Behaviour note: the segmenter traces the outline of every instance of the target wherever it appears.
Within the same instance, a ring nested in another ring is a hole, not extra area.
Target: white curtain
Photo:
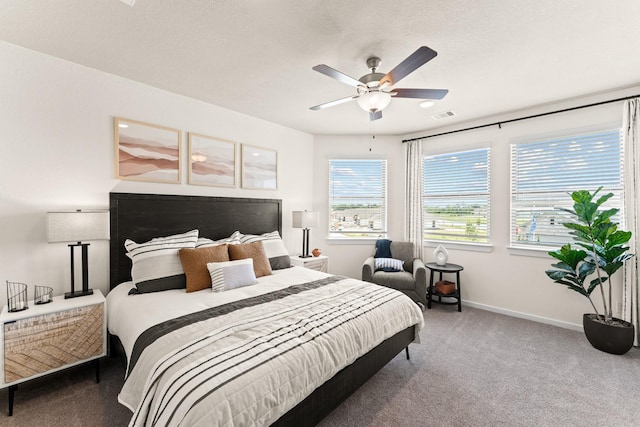
[[[405,240],[414,243],[414,257],[422,259],[423,253],[423,207],[422,202],[423,188],[422,157],[421,140],[406,142],[406,178],[405,182],[407,207],[405,215]]]
[[[640,246],[637,242],[640,238],[640,201],[638,197],[640,190],[640,99],[636,98],[631,100],[627,100],[624,105],[623,122],[624,160],[624,180],[625,186],[624,205],[626,225],[626,229],[632,232],[633,236],[629,243],[631,253],[635,253],[637,255],[626,262],[624,272],[623,297],[623,306],[622,319],[634,323],[636,333],[635,346],[639,344],[640,331],[639,318],[640,311],[639,306],[638,278],[640,261],[638,250]]]

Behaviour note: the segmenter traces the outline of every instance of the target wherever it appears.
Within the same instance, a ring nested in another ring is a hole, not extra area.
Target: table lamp
[[[93,290],[88,287],[88,249],[89,243],[82,243],[88,240],[107,240],[110,238],[109,217],[109,211],[105,210],[78,210],[74,211],[60,211],[47,213],[47,234],[49,243],[66,242],[77,242],[69,244],[70,250],[71,288],[71,292],[65,293],[65,298],[72,298],[92,294]],[[75,247],[81,247],[82,257],[82,290],[75,291],[74,253]]]

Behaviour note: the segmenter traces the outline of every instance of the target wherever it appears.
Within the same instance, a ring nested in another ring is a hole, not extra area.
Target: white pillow
[[[212,291],[217,292],[241,287],[256,284],[257,282],[254,271],[252,258],[231,261],[207,263],[207,267],[211,277],[212,287]]]
[[[195,248],[209,247],[218,246],[224,244],[239,244],[240,242],[239,238],[231,237],[218,240],[213,240],[208,238],[198,237]]]
[[[182,248],[195,248],[198,237],[198,230],[193,230],[186,233],[156,238],[144,243],[137,243],[127,238],[124,244],[127,251],[127,255],[132,261],[131,277],[136,287],[132,293],[143,293],[185,288],[187,283],[178,251]]]
[[[390,258],[374,258],[375,270],[394,271],[402,271],[403,267],[404,261],[396,259]]]
[[[236,230],[230,237],[230,239],[239,239],[239,243],[252,243],[257,241],[261,241],[266,255],[268,259],[272,270],[277,270],[291,267],[289,255],[280,236],[278,231],[275,231],[259,235],[243,234]]]

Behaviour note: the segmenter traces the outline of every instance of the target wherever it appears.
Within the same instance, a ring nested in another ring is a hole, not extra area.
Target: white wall
[[[366,257],[373,253],[375,239],[368,239],[357,242],[343,242],[328,239],[328,178],[329,166],[328,162],[330,158],[360,158],[387,159],[388,211],[388,237],[392,240],[403,240],[403,232],[405,195],[404,190],[404,149],[399,136],[376,136],[375,140],[370,136],[323,136],[314,136],[314,195],[313,206],[319,213],[319,228],[311,230],[311,246],[322,248],[323,254],[329,256],[329,271],[333,274],[338,274],[360,279],[362,263]]]
[[[0,279],[30,284],[29,297],[33,298],[33,284],[52,286],[56,296],[70,289],[69,250],[65,244],[47,244],[46,239],[46,211],[54,209],[107,208],[109,191],[283,199],[283,239],[292,252],[298,248],[298,238],[291,226],[291,210],[312,209],[310,186],[299,177],[314,178],[307,172],[313,169],[313,139],[310,135],[234,112],[2,42],[0,42],[0,143],[2,148],[0,159]],[[186,153],[186,130],[277,150],[279,174],[278,191],[249,190],[187,185],[187,164],[183,164],[182,184],[163,184],[116,180],[114,175],[113,119],[115,115],[183,130],[183,149]],[[106,293],[109,287],[108,241],[96,241],[89,248],[89,264],[90,286]],[[0,302],[4,305],[6,294],[4,282],[0,287]]]

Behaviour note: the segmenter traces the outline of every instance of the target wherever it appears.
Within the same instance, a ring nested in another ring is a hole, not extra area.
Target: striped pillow
[[[250,258],[232,261],[207,263],[207,267],[210,273],[213,292],[219,292],[255,284],[257,282],[253,267],[253,260]]]
[[[243,234],[236,230],[230,237],[232,239],[238,238],[241,243],[252,243],[257,241],[261,241],[266,255],[268,259],[272,270],[277,270],[291,267],[289,255],[280,236],[278,230],[260,235]]]
[[[390,258],[374,258],[375,266],[375,271],[382,270],[388,272],[395,272],[402,271],[403,267],[404,261],[396,259]]]
[[[198,230],[193,230],[186,233],[156,238],[144,243],[137,243],[127,238],[124,245],[127,251],[127,255],[132,261],[132,267],[131,274],[135,287],[130,293],[144,293],[162,291],[170,289],[186,288],[186,278],[178,252],[182,248],[195,248],[198,237]]]
[[[200,237],[197,240],[196,244],[196,248],[208,247],[212,247],[217,246],[224,244],[239,244],[240,242],[239,238],[231,236],[231,237],[218,240],[213,240],[208,238]]]

